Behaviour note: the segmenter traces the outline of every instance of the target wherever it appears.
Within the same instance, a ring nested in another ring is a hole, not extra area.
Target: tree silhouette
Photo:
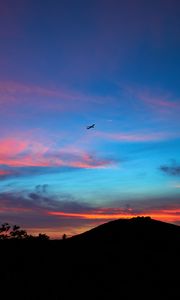
[[[11,226],[10,227],[9,223],[3,223],[0,228],[0,240],[4,240],[11,239],[11,240],[15,239],[19,240],[30,239],[49,240],[49,236],[48,235],[39,233],[39,235],[37,237],[30,235],[27,234],[26,230],[21,229],[20,226],[15,225]]]
[[[7,239],[9,236],[9,231],[11,227],[8,223],[3,223],[0,228],[0,239]]]
[[[40,233],[37,238],[40,240],[49,240],[49,236],[45,234],[42,234]]]
[[[19,239],[24,239],[28,237],[27,232],[25,230],[21,230],[20,227],[15,225],[14,227],[13,225],[13,229],[10,233],[10,235],[12,238]]]
[[[8,223],[4,223],[3,225],[2,223],[0,230],[0,234],[2,232],[6,232],[7,234],[8,230],[9,232],[10,226]]]
[[[64,241],[67,237],[67,235],[65,234],[63,234],[62,238]]]

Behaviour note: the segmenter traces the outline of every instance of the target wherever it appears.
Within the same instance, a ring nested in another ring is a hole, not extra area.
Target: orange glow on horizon
[[[28,228],[28,232],[36,235],[39,233],[45,233],[52,239],[61,239],[63,233],[66,233],[68,237],[79,234],[96,227],[102,224],[106,221],[111,221],[117,219],[129,219],[133,217],[141,216],[145,217],[149,216],[153,219],[170,223],[174,223],[174,224],[180,221],[180,216],[179,216],[174,213],[179,213],[180,211],[179,210],[167,209],[167,211],[164,210],[160,211],[156,211],[149,213],[133,214],[129,213],[125,214],[121,213],[112,214],[108,213],[101,214],[97,213],[92,214],[84,213],[86,214],[80,213],[74,213],[52,212],[48,212],[49,215],[63,217],[68,218],[66,217],[73,218],[79,218],[88,220],[92,220],[91,224],[86,224],[78,226],[77,227],[70,224],[62,229],[57,227],[53,228]]]
[[[180,210],[178,209],[166,209],[168,210],[154,211],[147,213],[136,214],[130,213],[104,213],[75,213],[55,212],[48,212],[49,215],[65,217],[79,218],[83,219],[94,220],[111,220],[116,219],[138,217],[136,216],[142,215],[146,217],[146,216],[150,216],[151,218],[161,220],[161,221],[172,222],[178,221],[180,220],[180,216],[176,214],[180,214]]]

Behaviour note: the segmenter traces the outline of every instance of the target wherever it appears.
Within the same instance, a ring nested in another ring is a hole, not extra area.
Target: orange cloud
[[[143,217],[149,216],[154,219],[157,220],[174,224],[179,224],[180,222],[180,215],[178,215],[176,210],[163,211],[159,210],[161,211],[148,212],[150,213],[133,214],[129,213],[129,214],[96,214],[83,214],[73,213],[53,212],[49,212],[49,215],[58,217],[71,218],[84,220],[91,221],[91,223],[89,224],[74,227],[70,226],[66,228],[62,228],[60,232],[59,227],[55,228],[47,228],[43,230],[52,238],[57,238],[61,237],[64,232],[69,236],[70,236],[82,233],[95,227],[105,222],[111,221],[117,219],[122,219],[122,218],[126,219],[138,216],[145,216]],[[34,229],[31,229],[31,232],[34,233]],[[61,231],[61,235],[60,237],[60,233]]]
[[[118,212],[114,212],[114,209],[110,208],[109,207],[109,212],[103,213],[103,209],[101,213],[95,211],[91,213],[69,213],[58,211],[51,211],[47,213],[50,215],[64,217],[87,219],[94,220],[92,219],[103,220],[110,220],[124,218],[130,218],[141,215],[145,216],[149,216],[155,219],[168,222],[175,222],[180,221],[180,209],[154,210],[148,212],[144,211],[143,213],[143,211],[139,214],[128,211],[126,212],[122,210],[119,210],[119,214]],[[118,211],[118,210],[119,209],[115,210]]]

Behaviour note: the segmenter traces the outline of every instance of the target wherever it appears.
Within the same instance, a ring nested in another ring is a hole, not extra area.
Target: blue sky
[[[128,1],[107,0],[89,1],[68,1],[2,0],[0,4],[0,137],[0,220],[18,224],[32,233],[45,232],[53,237],[60,236],[65,232],[70,235],[78,233],[102,223],[106,220],[137,215],[150,215],[157,219],[179,224],[180,207],[179,203],[180,187],[180,124],[179,120],[180,106],[180,61],[179,57],[180,47],[180,3],[175,0],[159,0],[148,3],[144,0]],[[87,130],[85,126],[96,123],[95,128]]]

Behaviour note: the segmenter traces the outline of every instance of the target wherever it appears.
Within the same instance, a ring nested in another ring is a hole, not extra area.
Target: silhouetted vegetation
[[[62,239],[65,240],[66,240],[67,236],[66,234],[63,234]]]
[[[0,240],[26,240],[33,239],[44,240],[48,240],[49,238],[46,234],[42,234],[40,232],[38,236],[35,236],[27,234],[26,230],[21,229],[20,226],[14,225],[12,226],[8,224],[10,223],[3,223],[0,228]]]
[[[49,240],[49,236],[45,234],[42,234],[40,233],[37,238],[40,240]]]

